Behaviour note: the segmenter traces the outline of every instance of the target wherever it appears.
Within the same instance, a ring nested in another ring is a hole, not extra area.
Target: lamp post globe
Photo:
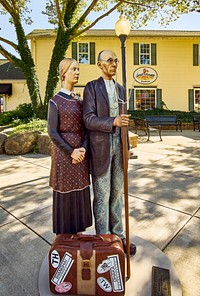
[[[116,34],[119,38],[121,42],[121,46],[122,64],[122,78],[123,86],[125,90],[125,95],[127,95],[126,92],[126,62],[125,47],[125,43],[126,39],[130,32],[130,24],[126,18],[122,15],[120,15],[119,19],[116,23],[115,26],[115,30]]]
[[[128,20],[122,15],[120,15],[119,20],[116,22],[115,27],[115,31],[117,36],[124,35],[128,36],[130,32],[130,24]]]

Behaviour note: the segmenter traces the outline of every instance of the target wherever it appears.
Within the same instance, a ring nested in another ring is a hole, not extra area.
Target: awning
[[[5,94],[12,95],[12,84],[0,84],[0,94]]]

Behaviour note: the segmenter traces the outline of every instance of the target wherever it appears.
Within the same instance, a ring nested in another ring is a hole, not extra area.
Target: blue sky
[[[181,16],[177,21],[170,23],[170,25],[166,27],[161,27],[156,19],[154,22],[150,21],[146,27],[142,27],[139,29],[154,30],[185,30],[200,31],[200,13],[189,13],[189,14]],[[24,27],[26,35],[35,29],[47,29],[52,27],[48,22],[47,17],[40,12],[44,9],[44,0],[37,1],[31,0],[32,7],[32,11],[31,16],[34,21],[31,26],[26,25]],[[8,22],[6,16],[0,16],[0,35],[5,38],[9,38],[11,40],[15,42],[15,32],[12,26]],[[114,12],[109,16],[105,18],[101,21],[93,28],[98,29],[114,29],[116,21],[117,21],[118,17],[117,13]]]

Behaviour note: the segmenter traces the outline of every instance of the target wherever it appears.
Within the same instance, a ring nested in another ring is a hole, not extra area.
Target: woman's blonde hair
[[[59,67],[59,73],[60,79],[61,81],[65,80],[63,78],[65,74],[68,70],[71,64],[75,61],[76,61],[75,59],[71,58],[65,58],[60,62]]]

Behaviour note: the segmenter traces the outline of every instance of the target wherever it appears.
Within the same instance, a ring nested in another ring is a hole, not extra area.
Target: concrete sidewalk
[[[200,226],[200,204],[199,200],[200,194],[200,133],[192,131],[177,132],[173,131],[162,131],[163,142],[157,136],[151,137],[151,142],[146,142],[146,137],[139,137],[139,144],[133,151],[139,158],[129,160],[129,193],[130,215],[130,233],[132,240],[135,235],[152,243],[167,255],[176,270],[182,285],[183,296],[198,296],[200,292]],[[50,156],[29,154],[15,157],[4,155],[0,156],[1,175],[0,184],[1,191],[0,202],[1,206],[0,211],[1,234],[0,267],[0,296],[38,296],[38,276],[41,265],[48,252],[53,239],[51,215],[52,191],[48,185],[50,162]]]

